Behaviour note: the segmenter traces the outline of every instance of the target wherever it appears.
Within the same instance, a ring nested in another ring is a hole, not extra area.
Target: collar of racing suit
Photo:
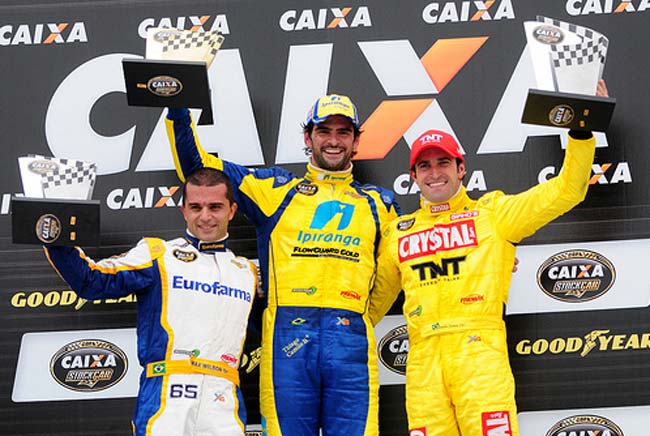
[[[212,253],[217,252],[223,252],[227,251],[228,247],[228,235],[224,238],[222,240],[209,242],[200,240],[186,230],[185,239],[193,246],[198,250],[202,252]]]
[[[433,215],[438,215],[450,211],[461,211],[468,210],[467,205],[472,200],[467,196],[465,187],[461,184],[456,194],[446,201],[437,203],[433,203],[428,201],[423,197],[420,198],[420,209]]]
[[[353,181],[352,164],[349,169],[341,171],[332,171],[324,170],[314,166],[310,162],[307,165],[307,171],[304,178],[313,183],[349,184]]]

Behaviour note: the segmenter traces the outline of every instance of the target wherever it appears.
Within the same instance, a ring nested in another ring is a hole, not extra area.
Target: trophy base
[[[211,92],[209,86],[207,66],[206,62],[154,60],[130,58],[126,58],[122,60],[128,106],[188,108],[204,109],[198,121],[199,125],[213,124],[211,97]]]
[[[522,123],[557,127],[586,131],[606,131],[610,122],[616,102],[615,98],[593,96],[581,94],[564,93],[530,89],[527,98],[521,120]]]
[[[98,200],[65,200],[18,197],[13,196],[11,202],[12,242],[19,244],[71,246],[75,245],[98,246],[100,241],[100,204]]]

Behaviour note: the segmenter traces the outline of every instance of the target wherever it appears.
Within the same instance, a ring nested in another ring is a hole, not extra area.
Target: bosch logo
[[[592,435],[615,436],[623,436],[623,432],[617,425],[607,418],[595,415],[575,415],[566,418],[555,424],[545,435],[548,436]]]
[[[553,298],[565,302],[581,302],[593,300],[605,294],[613,285],[616,277],[616,272],[614,266],[609,260],[599,253],[587,250],[568,250],[553,255],[542,264],[537,272],[537,279],[538,285],[543,292]]]
[[[128,361],[126,353],[121,349],[108,341],[93,339],[84,339],[67,344],[52,357],[50,364],[50,371],[53,378],[61,385],[70,390],[86,392],[94,392],[106,389],[118,383],[126,374],[128,367]]]
[[[402,325],[391,330],[383,336],[378,345],[378,355],[383,365],[391,371],[401,375],[406,375],[406,367],[409,348],[409,342],[407,329],[407,325]]]

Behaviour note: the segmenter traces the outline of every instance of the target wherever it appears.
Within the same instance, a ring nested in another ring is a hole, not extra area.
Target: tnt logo
[[[421,142],[425,144],[433,142],[438,143],[440,143],[443,137],[442,135],[438,134],[430,134],[428,135],[423,135],[420,139]]]
[[[510,422],[509,411],[500,411],[498,412],[486,412],[482,413],[482,436],[512,436],[512,430]]]
[[[319,204],[317,208],[309,228],[321,230],[338,215],[341,216],[337,226],[337,230],[342,230],[348,227],[352,218],[354,210],[354,205],[340,202],[335,200]]]

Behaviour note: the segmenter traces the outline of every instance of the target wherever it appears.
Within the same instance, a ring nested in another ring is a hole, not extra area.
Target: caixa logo
[[[595,415],[575,415],[563,419],[554,425],[546,434],[546,436],[566,436],[581,435],[590,436],[594,435],[603,436],[623,436],[622,430],[613,422],[607,418]]]
[[[322,9],[317,10],[307,9],[301,11],[295,10],[287,10],[280,16],[279,23],[281,30],[289,31],[344,28],[371,27],[372,25],[369,9],[365,6],[354,8],[350,7]]]
[[[422,17],[425,22],[429,24],[434,24],[450,22],[475,22],[481,20],[492,20],[515,19],[514,9],[510,0],[503,0],[497,4],[494,0],[489,1],[464,1],[434,2],[427,4],[422,12]]]
[[[77,22],[71,23],[64,22],[62,23],[30,24],[10,25],[5,25],[0,27],[0,45],[4,46],[17,45],[41,45],[58,44],[80,42],[84,43],[89,41],[88,40],[85,26],[83,22]]]
[[[581,302],[593,300],[605,294],[613,285],[616,277],[616,271],[613,264],[601,254],[587,250],[568,250],[553,255],[540,266],[537,273],[537,281],[539,286],[544,293],[553,298],[565,302]]]
[[[210,15],[196,16],[181,16],[174,19],[170,17],[156,18],[146,18],[139,23],[138,30],[138,34],[141,38],[145,39],[147,35],[147,30],[152,27],[156,27],[175,28],[180,30],[201,31],[217,31],[225,35],[230,34],[227,18],[225,14],[218,14],[212,20]]]
[[[401,375],[405,375],[409,348],[409,340],[406,324],[392,329],[383,336],[378,345],[378,355],[380,360],[385,367],[391,371]]]
[[[50,364],[50,371],[53,378],[61,385],[70,390],[86,392],[94,392],[106,389],[118,383],[126,374],[128,367],[128,361],[126,353],[114,344],[107,341],[95,339],[83,339],[68,344],[61,348],[52,358]]]
[[[592,164],[592,175],[589,181],[589,185],[604,185],[623,183],[628,184],[633,181],[629,165],[626,161],[615,163]],[[538,175],[538,182],[541,183],[556,175],[557,169],[553,166],[549,166],[542,169]]]
[[[568,14],[573,16],[595,14],[610,14],[628,12],[641,12],[650,8],[650,1],[646,0],[637,0],[633,1],[629,0],[567,0],[565,7]]]
[[[106,204],[111,210],[130,209],[143,209],[181,206],[182,198],[174,199],[174,194],[178,192],[178,197],[180,197],[179,185],[170,187],[160,186],[158,187],[150,187],[142,188],[136,187],[126,190],[122,188],[118,188],[111,191],[106,198]]]

